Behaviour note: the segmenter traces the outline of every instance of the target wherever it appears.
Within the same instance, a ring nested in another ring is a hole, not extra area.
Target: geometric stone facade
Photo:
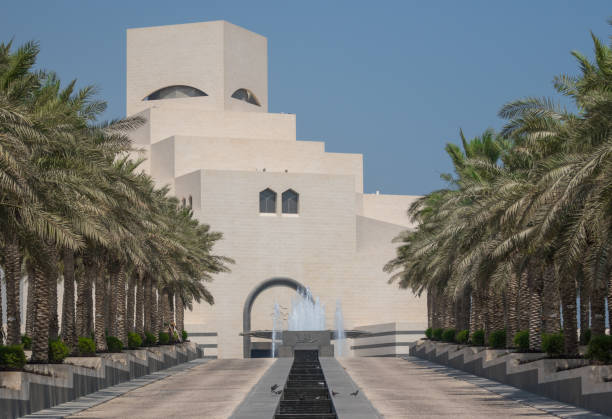
[[[217,355],[222,358],[242,358],[243,309],[248,295],[261,283],[272,278],[289,278],[311,289],[326,307],[327,327],[333,328],[336,303],[341,300],[346,328],[396,322],[413,331],[426,328],[426,300],[387,283],[388,277],[381,269],[395,255],[395,245],[391,241],[401,231],[412,226],[405,210],[418,197],[363,193],[363,158],[361,154],[329,153],[321,141],[297,141],[296,136],[296,115],[268,113],[267,39],[259,35],[224,21],[130,29],[127,34],[127,114],[144,116],[147,122],[132,135],[139,155],[147,159],[143,166],[159,185],[169,185],[173,194],[191,206],[197,218],[224,234],[213,250],[236,260],[229,273],[217,275],[208,286],[215,299],[215,305],[199,304],[185,316],[186,328],[194,338],[216,335]],[[251,329],[271,329],[273,305],[276,300],[286,316],[294,292],[291,288],[273,287],[262,292],[253,303]],[[276,203],[260,194],[268,189],[276,194]],[[283,205],[283,192],[290,199]]]

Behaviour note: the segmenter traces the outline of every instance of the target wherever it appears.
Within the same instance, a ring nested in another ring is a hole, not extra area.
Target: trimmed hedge
[[[442,340],[446,342],[454,342],[455,340],[456,330],[454,329],[445,329],[442,336]]]
[[[440,328],[438,328],[433,330],[433,340],[441,340],[443,335],[444,329]]]
[[[31,350],[31,346],[32,340],[28,335],[22,335],[21,337],[21,341],[24,349],[29,350]]]
[[[134,332],[129,332],[128,335],[128,347],[131,349],[135,349],[141,346],[142,346],[142,337],[138,334]]]
[[[48,351],[49,363],[62,363],[65,358],[70,354],[70,350],[64,342],[59,339],[55,340],[49,341],[49,347]]]
[[[157,340],[154,334],[146,331],[144,333],[144,346],[154,346],[157,342]]]
[[[22,370],[26,363],[26,357],[23,349],[21,345],[14,345],[8,346],[0,345],[0,370]]]
[[[506,347],[506,330],[496,330],[498,331],[493,331],[489,336],[488,341],[488,345],[493,348],[496,349],[502,349]]]
[[[170,338],[168,333],[166,332],[159,332],[158,338],[158,342],[160,345],[164,345],[169,344]]]
[[[608,335],[596,335],[591,338],[589,343],[587,352],[586,356],[594,361],[598,363],[612,363],[612,336]]]
[[[93,339],[86,337],[79,337],[77,346],[78,348],[78,352],[80,356],[94,356],[96,351],[95,341]]]
[[[119,353],[122,351],[123,347],[123,342],[119,339],[113,336],[107,336],[106,339],[108,352],[115,353]]]
[[[472,333],[471,339],[471,343],[476,346],[484,346],[485,335],[483,330],[477,330]]]
[[[187,341],[188,337],[188,332],[185,330],[183,330],[182,333],[182,340],[183,342]]]
[[[583,345],[588,345],[591,339],[592,335],[592,333],[590,329],[586,329],[585,328],[584,333],[581,333],[580,340],[580,344]]]
[[[546,334],[546,333],[542,335],[542,350],[550,356],[558,356],[564,353],[564,337],[562,333],[556,333]]]
[[[529,332],[528,330],[524,330],[516,333],[513,339],[514,346],[519,350],[521,351],[525,351],[529,350]]]
[[[430,328],[426,329],[424,333],[425,335],[428,339],[432,339],[433,335],[433,330],[430,326]]]
[[[465,344],[468,342],[469,338],[469,331],[467,330],[462,330],[457,333],[455,338],[457,343],[461,344]]]

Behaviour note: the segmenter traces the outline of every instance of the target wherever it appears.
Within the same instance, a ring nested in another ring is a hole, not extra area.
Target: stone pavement
[[[415,358],[347,358],[339,360],[347,372],[382,416],[387,419],[394,418],[422,418],[446,416],[456,418],[501,418],[531,416],[544,418],[561,417],[603,417],[587,411],[534,395],[531,401],[528,396],[532,393],[523,392],[523,399],[518,401],[486,388],[486,382],[494,383],[485,379],[474,382],[467,381],[471,376],[467,374],[451,375],[455,370]],[[556,406],[559,410],[550,409]]]
[[[147,418],[195,418],[224,419],[228,417],[249,391],[259,380],[272,363],[273,359],[222,359],[209,361],[205,364],[177,374],[129,392],[119,397],[70,417],[75,418],[127,418],[132,419]]]

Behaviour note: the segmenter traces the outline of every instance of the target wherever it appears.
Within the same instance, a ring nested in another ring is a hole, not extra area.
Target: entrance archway
[[[292,288],[296,291],[299,289],[305,289],[305,287],[297,281],[290,278],[276,277],[263,281],[253,289],[246,299],[243,310],[243,354],[244,358],[250,358],[251,342],[251,338],[245,334],[251,331],[251,312],[253,304],[258,295],[267,289],[272,287],[276,287],[280,286]]]

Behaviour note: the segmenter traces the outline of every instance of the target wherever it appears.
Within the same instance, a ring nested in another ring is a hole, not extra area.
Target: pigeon
[[[332,390],[332,396],[334,397],[339,394],[339,393]]]
[[[273,392],[279,387],[278,384],[275,384],[271,386],[271,392]]]
[[[359,391],[360,390],[356,390],[355,392],[350,393],[351,396],[356,397],[358,395]]]
[[[283,389],[279,390],[273,393],[277,394],[275,395],[280,395],[281,394],[283,390],[281,390]]]

